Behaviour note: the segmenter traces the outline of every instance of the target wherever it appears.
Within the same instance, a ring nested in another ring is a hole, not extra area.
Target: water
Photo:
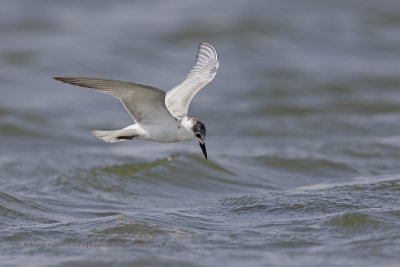
[[[0,261],[2,266],[210,266],[398,266],[400,255],[400,4],[396,1],[238,1],[97,1],[95,6],[92,1],[3,0],[0,12],[0,152]],[[117,99],[87,89],[65,85],[50,79],[57,75],[78,75],[118,79],[153,85],[168,90],[181,81],[193,63],[197,46],[202,40],[214,44],[219,54],[220,68],[215,80],[194,98],[189,113],[205,122],[208,131],[207,144],[209,160],[204,161],[200,148],[194,142],[165,144],[136,141],[112,145],[104,143],[90,135],[93,129],[120,129],[132,122]]]

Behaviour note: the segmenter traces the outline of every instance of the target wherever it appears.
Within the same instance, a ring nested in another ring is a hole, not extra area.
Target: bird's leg
[[[117,139],[123,139],[132,140],[134,138],[140,136],[138,135],[131,135],[127,136],[118,136]]]

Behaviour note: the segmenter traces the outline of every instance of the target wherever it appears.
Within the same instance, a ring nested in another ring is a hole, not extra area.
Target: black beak
[[[207,160],[207,152],[206,148],[205,143],[203,144],[199,143],[200,146],[204,155],[206,160]]]

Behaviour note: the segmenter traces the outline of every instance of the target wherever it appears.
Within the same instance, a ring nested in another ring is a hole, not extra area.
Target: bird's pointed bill
[[[204,144],[200,143],[199,144],[200,146],[204,155],[204,156],[207,161],[207,152],[206,147],[204,142]]]

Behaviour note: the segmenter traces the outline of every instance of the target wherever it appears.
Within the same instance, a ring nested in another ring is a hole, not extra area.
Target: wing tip
[[[211,56],[217,60],[217,53],[215,48],[210,44],[206,42],[200,42],[198,50],[198,54],[199,54],[201,50],[206,50]]]
[[[210,44],[206,42],[200,42],[199,47],[206,46],[212,48],[214,47]]]
[[[52,77],[54,80],[69,84],[76,86],[84,87],[89,88],[95,89],[93,88],[95,87],[87,85],[81,81],[79,77],[70,77],[66,76],[62,77],[58,76]]]
[[[51,78],[54,79],[54,80],[66,83],[68,83],[68,77],[64,77],[56,76]]]
[[[83,83],[84,78],[85,79],[89,79],[98,80],[100,79],[94,78],[81,77],[69,76],[54,76],[56,77],[52,77],[52,79],[65,83],[66,83],[77,86],[85,87],[89,88],[93,88],[92,86],[88,86]]]

